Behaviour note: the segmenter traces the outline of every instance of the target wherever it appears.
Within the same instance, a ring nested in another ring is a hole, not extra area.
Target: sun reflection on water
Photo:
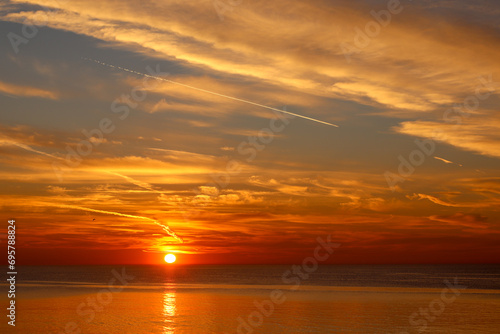
[[[163,313],[164,323],[163,334],[173,334],[175,331],[175,317],[177,312],[176,299],[176,292],[165,292],[163,296]]]

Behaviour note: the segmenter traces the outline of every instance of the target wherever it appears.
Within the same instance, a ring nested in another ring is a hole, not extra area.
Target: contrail
[[[162,192],[156,190],[148,183],[134,179],[125,175],[109,171],[107,171],[107,173],[118,176],[135,185],[139,187],[156,193],[163,194]]]
[[[148,77],[167,82],[185,87],[199,91],[218,96],[253,105],[284,113],[305,119],[324,124],[335,127],[339,127],[337,125],[316,119],[275,108],[264,105],[246,100],[222,94],[210,91],[192,86],[173,81],[163,78],[150,75],[132,70],[118,66],[113,65],[89,58],[82,57],[82,59],[92,61],[101,65],[113,68],[121,69],[121,70],[136,74],[141,76]]]
[[[454,163],[450,161],[440,157],[434,156],[435,159],[442,161],[445,163],[450,164]]]
[[[51,158],[60,160],[64,160],[64,159],[42,151],[37,150],[27,145],[20,143],[16,142],[13,140],[4,139],[0,139],[0,146],[5,145],[9,145],[16,146],[23,149],[33,153],[35,153],[46,156]]]
[[[442,161],[447,164],[456,164],[462,167],[462,165],[458,163],[453,162],[446,159],[440,157],[434,156],[435,159]]]
[[[45,205],[56,206],[56,207],[72,209],[79,210],[83,210],[83,211],[100,213],[113,215],[131,218],[149,221],[161,227],[166,233],[182,243],[184,242],[182,238],[176,234],[173,230],[171,230],[169,226],[162,224],[158,221],[154,219],[146,217],[127,214],[117,212],[109,211],[94,209],[83,207],[71,205],[59,205],[55,204],[43,203]]]

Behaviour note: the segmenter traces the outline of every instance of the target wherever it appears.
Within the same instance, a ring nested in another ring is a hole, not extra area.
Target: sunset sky
[[[468,263],[499,262],[500,245],[500,4],[494,0],[465,1],[406,0],[374,1],[322,0],[301,1],[227,0],[184,1],[80,0],[11,0],[0,3],[0,190],[4,245],[7,219],[16,219],[19,264],[161,264],[167,251],[177,254],[178,263],[293,263],[311,255],[319,235],[341,244],[328,263]],[[338,127],[278,112],[263,106],[309,117]],[[153,75],[173,82],[156,80]]]

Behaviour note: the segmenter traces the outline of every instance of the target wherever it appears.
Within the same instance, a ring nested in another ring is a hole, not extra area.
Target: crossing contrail
[[[188,85],[177,82],[163,78],[150,75],[132,70],[118,66],[109,64],[96,60],[89,58],[83,58],[81,59],[92,61],[101,65],[122,70],[142,76],[152,78],[170,83],[199,91],[218,96],[237,101],[261,107],[269,109],[275,111],[291,115],[305,119],[324,124],[335,127],[339,127],[337,125],[316,119],[275,108],[264,105],[246,100],[222,94],[203,89]]]

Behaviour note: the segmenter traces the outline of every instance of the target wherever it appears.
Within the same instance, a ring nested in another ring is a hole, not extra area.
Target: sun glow
[[[170,254],[166,254],[164,258],[165,262],[170,263],[174,263],[176,260],[176,256],[174,254],[168,253]]]

